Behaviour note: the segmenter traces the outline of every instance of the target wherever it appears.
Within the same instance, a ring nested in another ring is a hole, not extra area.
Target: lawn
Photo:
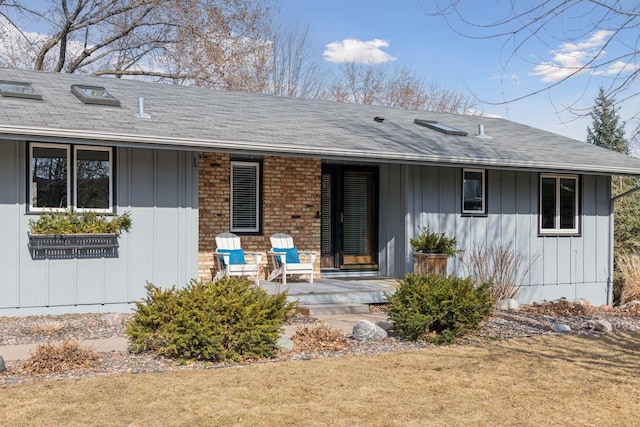
[[[50,380],[0,387],[0,426],[44,425],[141,426],[179,425],[198,426],[244,425],[249,426],[400,426],[459,425],[490,426],[515,425],[548,426],[552,425],[599,426],[637,425],[640,409],[640,333],[594,337],[550,336],[505,341],[491,344],[445,347],[408,352],[261,363],[229,368],[134,375],[118,375],[68,380]]]

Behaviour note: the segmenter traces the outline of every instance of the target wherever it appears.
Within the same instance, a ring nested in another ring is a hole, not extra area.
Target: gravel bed
[[[599,319],[610,322],[614,333],[640,331],[640,305],[620,309],[585,307],[581,308],[570,302],[558,304],[549,303],[541,306],[525,306],[521,311],[497,312],[484,323],[479,330],[459,341],[459,345],[474,345],[482,342],[556,334],[552,329],[554,324],[560,323],[570,326],[572,335],[591,335],[604,334],[593,329],[593,321]],[[109,314],[71,314],[67,315],[16,317],[0,317],[0,345],[8,345],[57,341],[71,341],[122,336],[129,316]],[[233,365],[214,363],[195,363],[180,364],[173,360],[148,354],[134,354],[127,352],[100,353],[100,361],[90,368],[57,374],[30,374],[22,369],[22,361],[6,361],[6,372],[0,373],[0,385],[5,385],[37,380],[100,376],[125,373],[162,372],[195,369],[214,369]],[[324,357],[336,357],[348,355],[361,355],[421,349],[435,347],[430,343],[408,341],[392,336],[383,341],[362,343],[348,338],[349,348],[337,351],[314,351],[281,353],[274,359],[249,363],[271,363],[286,360],[305,360]],[[293,324],[308,325],[318,321],[308,317],[300,317],[292,320]]]

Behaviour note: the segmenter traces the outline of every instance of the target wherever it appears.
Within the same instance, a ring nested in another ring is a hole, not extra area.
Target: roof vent
[[[478,132],[475,136],[478,138],[483,139],[494,139],[490,136],[486,135],[484,130],[484,126],[483,124],[479,124],[478,127]]]
[[[384,117],[380,116],[376,116],[375,118],[374,116],[374,121],[377,122],[382,122],[384,121]]]
[[[135,115],[136,118],[141,119],[151,119],[151,117],[149,114],[145,113],[145,101],[144,97],[138,97],[138,110],[136,114]]]

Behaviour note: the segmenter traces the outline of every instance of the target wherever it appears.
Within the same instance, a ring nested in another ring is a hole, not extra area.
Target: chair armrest
[[[220,270],[224,269],[224,265],[229,265],[229,256],[231,256],[227,253],[222,253],[215,251],[212,254],[213,258],[216,263],[216,267]]]
[[[286,264],[286,257],[287,253],[285,252],[276,252],[272,250],[271,250],[267,252],[268,256],[272,258],[275,267],[278,262],[281,264]],[[277,258],[278,256],[282,257],[278,260]]]
[[[262,257],[263,253],[261,252],[245,252],[245,256],[253,256],[255,259],[255,264],[260,264],[261,262]]]
[[[317,255],[317,252],[313,251],[298,251],[299,254],[302,255],[308,256],[310,259],[310,263],[312,263],[313,264]]]

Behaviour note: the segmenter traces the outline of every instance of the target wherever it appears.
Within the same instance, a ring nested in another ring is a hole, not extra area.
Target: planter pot
[[[34,259],[53,258],[88,258],[117,257],[118,251],[118,236],[115,234],[69,234],[57,235],[35,234],[28,233],[29,242],[28,246]]]
[[[419,274],[437,274],[445,278],[447,271],[447,261],[448,255],[444,254],[413,252],[414,266],[414,273]]]

